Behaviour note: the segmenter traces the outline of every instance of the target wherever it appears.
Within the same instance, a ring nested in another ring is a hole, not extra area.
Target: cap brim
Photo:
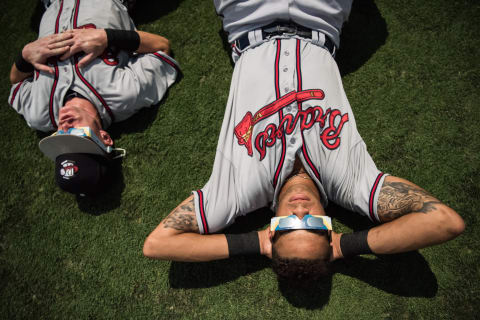
[[[54,161],[60,155],[68,153],[80,153],[93,154],[105,157],[107,159],[108,155],[103,149],[90,139],[78,136],[72,135],[57,135],[55,136],[50,136],[43,139],[39,142],[39,147],[42,152],[49,158]]]

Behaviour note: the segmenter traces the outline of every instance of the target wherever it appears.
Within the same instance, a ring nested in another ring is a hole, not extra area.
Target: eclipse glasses
[[[292,230],[332,230],[331,218],[327,216],[313,215],[308,214],[301,219],[294,215],[275,217],[271,218],[270,231]]]

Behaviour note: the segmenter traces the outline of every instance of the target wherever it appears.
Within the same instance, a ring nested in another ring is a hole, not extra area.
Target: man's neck
[[[293,169],[288,178],[287,179],[287,180],[294,176],[296,176],[302,174],[309,177],[310,179],[310,177],[307,172],[299,157],[296,154]]]

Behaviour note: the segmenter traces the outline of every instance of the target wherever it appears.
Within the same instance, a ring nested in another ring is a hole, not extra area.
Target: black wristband
[[[369,229],[349,234],[342,234],[340,241],[340,246],[343,256],[346,258],[354,256],[361,254],[368,254],[372,253],[372,251],[368,244],[367,239]]]
[[[230,257],[234,256],[243,255],[256,254],[260,254],[260,244],[258,234],[258,232],[254,231],[249,233],[239,234],[225,234],[227,240],[229,252]]]
[[[34,69],[33,65],[28,62],[23,58],[22,53],[20,53],[15,62],[16,68],[21,72],[26,73],[30,73],[34,71]]]
[[[124,30],[104,29],[107,35],[108,47],[114,51],[123,50],[130,52],[134,52],[139,48],[140,42],[140,38],[139,34],[135,31],[129,30]]]

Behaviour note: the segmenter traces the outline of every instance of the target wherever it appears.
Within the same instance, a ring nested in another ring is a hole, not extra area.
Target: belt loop
[[[250,47],[251,46],[255,46],[255,45],[263,40],[262,31],[262,29],[258,29],[248,32],[248,38]]]
[[[325,44],[325,35],[322,33],[315,30],[312,30],[312,43],[320,46],[324,46]]]

